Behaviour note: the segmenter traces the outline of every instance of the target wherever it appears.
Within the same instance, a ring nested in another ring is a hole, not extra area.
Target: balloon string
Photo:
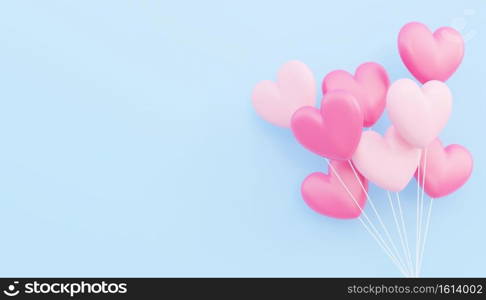
[[[392,261],[398,269],[399,269],[403,276],[408,277],[407,273],[400,264],[398,260],[392,255],[389,249],[387,251],[386,245],[383,245],[374,233],[370,230],[366,224],[360,216],[358,219],[367,231],[373,238],[385,253]]]
[[[361,213],[367,221],[369,225],[373,230],[373,233],[360,216],[358,219],[364,227],[370,234],[386,254],[392,261],[404,276],[407,276],[402,265],[398,260],[393,254],[388,246],[384,241],[379,232],[370,220],[365,212],[348,188],[337,171],[331,164],[327,158],[326,160],[329,167],[336,176],[351,198],[355,204],[360,210]]]
[[[421,179],[422,181],[422,187],[420,201],[420,219],[419,228],[418,249],[419,249],[417,261],[416,272],[416,276],[419,277],[420,261],[420,257],[421,255],[420,250],[420,246],[422,242],[423,244],[423,237],[424,209],[424,200],[425,185],[427,166],[427,156],[428,148],[426,147],[423,152],[424,153],[423,158],[424,166],[423,175]]]
[[[433,204],[433,198],[431,198],[430,201],[429,207],[426,224],[425,231],[425,235],[423,240],[421,252],[420,256],[418,273],[420,273],[422,265],[424,252],[425,246],[427,239],[431,217],[432,208]]]
[[[349,160],[348,159],[348,163],[353,171],[354,174],[356,179],[359,183],[369,202],[375,214],[376,215],[381,226],[396,255],[397,258],[400,258],[400,261],[402,261],[398,250],[387,228],[384,223],[373,202],[361,181],[356,170],[355,169],[351,161]]]
[[[399,211],[399,215],[401,220],[402,230],[404,237],[407,255],[407,259],[410,266],[410,274],[413,274],[413,266],[410,248],[408,238],[408,233],[405,224],[404,217],[401,204],[399,193],[397,192],[396,194]]]
[[[387,191],[388,198],[389,202],[392,212],[397,231],[399,236],[402,249],[404,256],[404,257],[408,257],[405,245],[404,238],[402,234],[402,229],[398,221],[393,203],[391,195],[389,191]],[[411,273],[412,275],[412,265],[410,260],[407,260],[408,271],[410,275]]]
[[[419,244],[419,219],[420,211],[419,213],[420,205],[420,187],[421,169],[422,151],[420,154],[420,158],[418,163],[417,174],[417,185],[416,206],[416,232],[415,253],[415,270],[414,275],[416,276],[417,271],[416,273],[418,262],[418,258],[419,248],[418,250]]]

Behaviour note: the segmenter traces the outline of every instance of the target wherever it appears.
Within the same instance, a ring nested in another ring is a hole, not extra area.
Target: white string
[[[410,265],[410,269],[412,275],[413,273],[413,266],[410,248],[408,240],[408,233],[405,225],[404,216],[402,209],[399,193],[397,191],[396,193],[397,200],[399,211],[399,215],[401,220],[402,230],[404,236],[405,246],[406,244],[407,255],[408,261]]]
[[[339,174],[326,158],[329,166],[337,177],[340,182],[360,210],[362,214],[368,222],[370,226],[376,233],[372,233],[370,229],[369,229],[361,218],[361,216],[358,218],[367,230],[375,239],[381,247],[394,263],[398,268],[403,275],[406,276],[406,272],[404,271],[403,267],[396,257],[395,258],[390,249],[381,236],[376,228],[370,220],[367,215],[354,197],[355,196],[351,193]]]
[[[396,215],[395,210],[390,192],[388,190],[387,193],[389,201],[393,216],[400,240],[404,257],[408,256],[407,255],[407,251],[406,251],[404,239],[402,234],[402,230],[400,226]],[[412,274],[412,265],[410,260],[407,261],[408,265],[408,274]]]
[[[386,235],[395,253],[397,258],[400,258],[400,262],[402,263],[402,260],[399,252],[389,232],[382,219],[369,195],[361,181],[352,163],[349,159],[348,163],[353,171],[354,174],[356,179],[359,183],[369,202],[374,212],[378,219],[380,224]]]
[[[416,232],[415,253],[415,266],[418,266],[418,258],[419,248],[418,250],[419,244],[419,215],[420,202],[419,204],[420,198],[420,184],[421,168],[422,152],[421,150],[417,171],[417,187],[416,208]],[[416,267],[415,268],[415,276],[416,274],[417,267]]]
[[[418,241],[417,239],[418,246],[418,250],[416,262],[417,262],[416,269],[416,275],[418,278],[419,274],[420,252],[420,246],[422,242],[423,236],[422,228],[423,226],[424,201],[424,196],[425,184],[427,165],[427,148],[425,148],[423,152],[423,160],[424,166],[423,171],[423,175],[421,179],[422,181],[422,187],[420,199],[420,215],[418,233]]]
[[[361,213],[365,218],[368,222],[370,227],[374,230],[375,233],[372,232],[364,222],[361,216],[357,218],[365,228],[372,236],[376,240],[378,244],[387,255],[392,261],[404,276],[407,276],[405,271],[403,267],[400,262],[393,254],[388,246],[384,241],[379,232],[370,220],[367,215],[357,201],[344,182],[341,177],[329,161],[330,160],[326,159],[327,162],[332,171],[337,177],[341,184],[345,189],[355,204],[360,209]]]
[[[419,268],[417,272],[417,276],[419,276],[422,266],[424,252],[425,246],[427,239],[431,217],[432,208],[433,204],[433,198],[430,198],[430,202],[429,207],[426,224],[425,231],[424,240],[423,238],[422,248],[420,254],[419,264]]]
[[[367,231],[374,239],[385,253],[394,263],[397,268],[399,269],[403,276],[408,277],[409,275],[404,271],[402,267],[398,262],[395,257],[393,257],[389,250],[387,251],[385,247],[384,247],[376,236],[368,227],[360,216],[358,219]]]

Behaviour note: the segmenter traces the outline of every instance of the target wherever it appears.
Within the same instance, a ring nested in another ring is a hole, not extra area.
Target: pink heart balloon
[[[421,88],[410,79],[400,79],[392,84],[388,90],[387,99],[387,109],[392,123],[399,133],[407,142],[416,147],[423,148],[433,141],[445,126],[448,120],[452,110],[452,95],[447,85],[439,81],[430,81],[424,84]]]
[[[297,140],[307,149],[317,154],[331,159],[342,160],[349,160],[358,145],[362,130],[363,117],[358,104],[353,96],[347,92],[343,91],[334,91],[326,94],[322,101],[320,110],[314,107],[304,107],[295,112],[292,118],[291,128]]]
[[[433,33],[423,24],[416,22],[406,24],[401,30],[398,39],[398,44],[399,52],[403,62],[416,79],[423,83],[432,80],[446,81],[456,70],[461,62],[464,54],[464,42],[459,32],[450,27],[441,27]]]
[[[304,201],[315,211],[326,216],[343,219],[357,218],[361,213],[367,199],[366,195],[351,168],[348,162],[340,161],[331,161],[332,166],[348,189],[349,193],[342,185],[337,175],[329,168],[328,174],[318,172],[310,174],[303,182],[301,187],[301,191]],[[365,178],[358,174],[362,184],[366,191],[368,184]]]
[[[354,76],[343,70],[337,70],[330,73],[324,78],[322,85],[322,90],[324,94],[330,91],[339,90],[345,90],[349,92],[355,97],[359,104],[363,113],[364,119],[364,126],[369,127],[376,123],[385,109],[386,95],[389,84],[388,76],[385,70],[381,65],[371,62],[360,65],[357,69]]]
[[[380,187],[387,190],[398,192],[405,188],[408,183],[412,178],[418,166],[420,157],[420,149],[415,148],[406,143],[398,134],[394,128],[390,127],[383,138],[379,133],[370,130],[363,132],[360,143],[352,159],[353,163],[363,176]]]
[[[258,114],[264,119],[272,124],[284,127],[290,127],[291,119],[294,112],[301,107],[306,106],[314,106],[316,99],[316,83],[312,72],[304,63],[297,61],[290,61],[283,65],[278,73],[276,83],[268,80],[259,82],[254,88],[252,96],[253,105]]]
[[[425,173],[425,191],[430,197],[437,198],[445,196],[459,189],[469,178],[472,172],[473,166],[473,160],[471,155],[468,150],[464,147],[456,144],[450,145],[444,148],[439,139],[435,139],[427,148],[426,163],[424,157],[420,164],[420,185],[423,186],[422,181]]]

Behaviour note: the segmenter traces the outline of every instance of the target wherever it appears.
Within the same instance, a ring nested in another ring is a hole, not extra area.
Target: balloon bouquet
[[[287,62],[279,71],[277,81],[262,81],[255,86],[252,97],[254,108],[262,118],[273,124],[291,129],[297,141],[310,151],[326,159],[329,166],[328,174],[318,172],[310,174],[301,185],[302,198],[314,211],[333,218],[348,219],[357,218],[404,276],[419,276],[434,198],[444,197],[461,187],[471,175],[473,164],[472,156],[466,148],[456,144],[445,147],[437,137],[445,126],[452,111],[452,94],[444,82],[454,73],[463,58],[464,44],[461,34],[449,27],[443,27],[432,33],[424,24],[413,22],[402,27],[398,37],[399,53],[405,65],[415,78],[424,85],[419,85],[410,79],[400,79],[390,85],[387,73],[381,65],[371,62],[360,65],[354,75],[342,70],[333,71],[325,76],[322,83],[323,98],[319,109],[315,107],[316,92],[314,76],[306,65],[298,61]],[[417,181],[417,205],[415,254],[413,259],[398,192],[407,186],[413,176]],[[368,180],[386,191],[401,244],[401,255],[368,193]],[[373,127],[386,108],[392,124],[383,136],[370,129],[363,131],[363,127]],[[363,208],[368,201],[385,235],[385,240]],[[424,192],[430,196],[426,221],[424,213]]]

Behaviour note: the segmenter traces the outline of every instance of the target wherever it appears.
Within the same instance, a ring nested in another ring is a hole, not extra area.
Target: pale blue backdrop
[[[441,136],[445,143],[461,143],[470,149],[476,161],[472,178],[458,193],[435,202],[423,269],[424,276],[486,276],[485,212],[486,144],[483,133],[486,108],[486,1],[278,1],[2,1],[0,10],[0,276],[400,276],[397,271],[357,221],[340,221],[317,215],[303,203],[299,191],[301,181],[309,172],[326,170],[325,161],[299,147],[288,130],[273,127],[258,118],[250,105],[251,88],[261,79],[272,79],[280,65],[295,58],[309,64],[319,80],[328,72],[339,67],[351,71],[365,60],[383,63],[393,80],[409,76],[398,55],[395,41],[400,27],[410,21],[420,21],[435,29],[443,25],[456,26],[466,37],[466,55],[461,67],[448,82],[455,97],[453,116]],[[387,224],[393,224],[384,194],[373,186],[371,195]],[[402,195],[408,223],[413,223],[415,181]],[[389,121],[383,120],[375,129],[383,131]]]

